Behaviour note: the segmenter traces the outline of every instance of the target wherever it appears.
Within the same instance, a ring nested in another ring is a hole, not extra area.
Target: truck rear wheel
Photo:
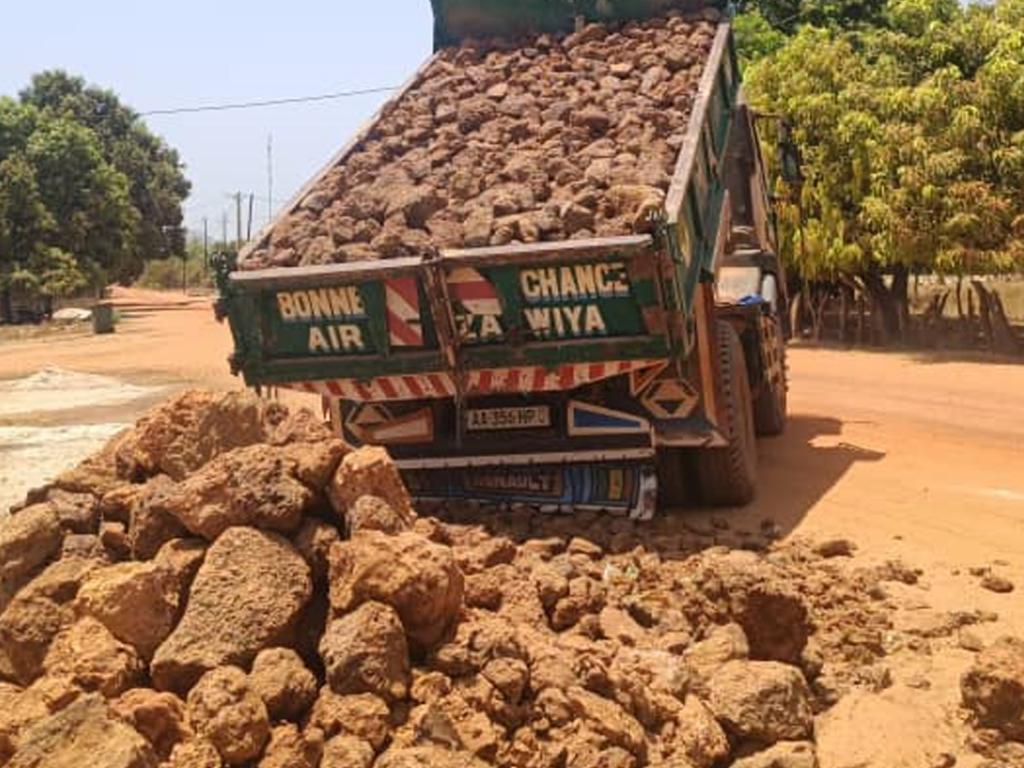
[[[677,508],[690,505],[694,502],[691,480],[693,473],[692,462],[688,460],[690,449],[661,446],[657,451],[656,464],[658,488],[658,508]]]
[[[704,503],[716,506],[740,506],[748,503],[755,497],[757,476],[757,459],[753,407],[743,348],[736,332],[728,323],[720,321],[717,326],[718,346],[718,362],[722,396],[724,400],[724,422],[718,426],[728,442],[726,446],[699,450],[696,456],[697,485]]]
[[[778,326],[779,320],[775,317],[776,328],[772,339],[773,349],[769,350],[770,359],[777,361],[778,371],[766,371],[766,377],[770,380],[754,403],[754,419],[757,436],[776,436],[784,433],[787,416],[787,377],[785,357],[785,344],[781,330]]]

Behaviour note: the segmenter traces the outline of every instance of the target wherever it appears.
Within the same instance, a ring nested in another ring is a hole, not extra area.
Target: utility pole
[[[242,242],[242,221],[241,217],[242,213],[242,194],[239,190],[235,195],[236,209],[236,253],[241,250]]]
[[[248,215],[246,234],[246,242],[248,243],[252,237],[252,227],[254,208],[254,201],[255,195],[251,192],[249,196]]]
[[[267,224],[269,225],[271,221],[274,208],[273,207],[273,155],[272,134],[268,134],[267,145]]]

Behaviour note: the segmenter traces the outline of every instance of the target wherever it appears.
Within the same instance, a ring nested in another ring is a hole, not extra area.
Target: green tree
[[[46,113],[70,119],[91,129],[99,139],[104,159],[127,179],[131,204],[138,213],[138,231],[133,235],[130,256],[121,263],[121,270],[112,277],[123,281],[138,276],[145,259],[184,253],[182,203],[190,191],[190,184],[184,175],[178,153],[149,131],[136,113],[121,103],[113,92],[86,85],[84,80],[55,69],[35,75],[29,87],[21,92],[21,100]]]
[[[47,209],[60,225],[49,242],[64,252],[75,255],[82,269],[97,286],[125,275],[133,269],[139,215],[131,203],[127,178],[104,159],[98,138],[89,128],[64,118],[44,120],[29,139],[24,153],[34,169],[41,197]]]
[[[805,279],[856,282],[876,300],[889,335],[899,335],[906,329],[908,274],[917,271],[963,274],[1020,268],[1024,238],[1024,31],[1004,18],[1015,18],[1016,8],[961,7],[951,0],[891,0],[884,8],[885,23],[875,29],[845,30],[804,26],[778,50],[768,53],[747,70],[750,94],[755,107],[791,116],[804,155],[806,180],[799,205],[783,212],[781,219],[784,251]]]

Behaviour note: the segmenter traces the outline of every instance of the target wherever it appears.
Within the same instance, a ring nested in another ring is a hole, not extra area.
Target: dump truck
[[[726,16],[710,5],[672,0],[433,0],[435,53],[411,79],[232,262],[219,265],[216,313],[230,323],[235,349],[229,364],[253,388],[289,388],[321,396],[334,429],[352,445],[385,445],[421,504],[466,502],[557,511],[592,509],[649,518],[657,508],[697,499],[709,505],[742,505],[754,498],[757,482],[756,435],[779,435],[786,421],[786,283],[779,259],[766,172],[752,111],[743,101],[733,36]]]

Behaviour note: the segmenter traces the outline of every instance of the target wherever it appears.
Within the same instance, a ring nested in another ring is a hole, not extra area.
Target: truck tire
[[[728,323],[721,321],[717,325],[718,347],[718,363],[722,397],[725,405],[725,421],[718,426],[728,442],[727,446],[703,449],[697,452],[696,459],[697,484],[703,503],[715,506],[742,506],[752,501],[756,493],[757,471],[757,459],[753,407],[743,348],[736,332]]]
[[[766,386],[754,403],[754,418],[756,433],[760,436],[776,436],[784,433],[787,417],[787,375],[785,353],[785,344],[783,340],[781,329],[777,328],[774,338],[775,348],[772,352],[779,358],[781,369],[781,379]],[[773,321],[779,323],[777,318]]]
[[[693,476],[692,462],[688,460],[689,449],[662,446],[657,449],[656,462],[658,489],[658,509],[670,509],[688,506],[694,502],[691,480]]]

